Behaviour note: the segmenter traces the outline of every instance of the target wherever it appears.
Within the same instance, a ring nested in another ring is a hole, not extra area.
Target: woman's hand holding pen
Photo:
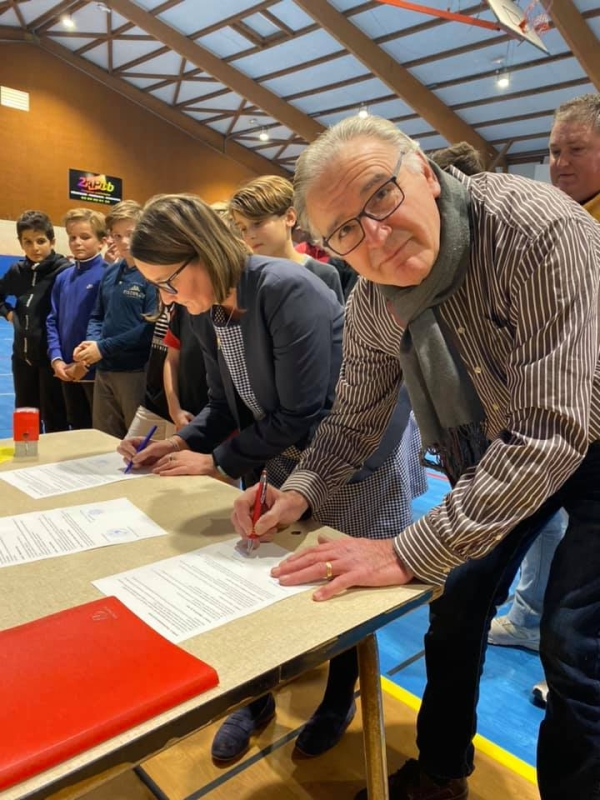
[[[156,465],[166,456],[175,452],[172,443],[168,440],[158,441],[150,443],[145,449],[138,453],[137,449],[143,440],[143,437],[133,437],[122,440],[118,445],[117,450],[127,462],[133,462],[133,468],[144,466],[148,467]]]
[[[308,503],[302,495],[295,491],[283,492],[270,485],[267,486],[265,505],[267,509],[253,527],[252,521],[256,497],[256,493],[260,491],[260,485],[256,484],[242,493],[234,503],[234,508],[231,519],[237,533],[244,538],[250,538],[253,531],[259,542],[271,541],[280,526],[286,526],[299,519],[308,507]]]

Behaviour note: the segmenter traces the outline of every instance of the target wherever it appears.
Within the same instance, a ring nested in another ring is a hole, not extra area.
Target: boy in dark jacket
[[[95,307],[87,325],[87,338],[74,349],[73,359],[87,368],[96,364],[92,420],[94,428],[120,438],[124,438],[144,397],[146,378],[146,367],[149,357],[154,325],[148,318],[156,313],[157,303],[156,291],[136,268],[129,246],[136,224],[142,213],[142,208],[136,201],[126,200],[114,206],[106,217],[106,225],[121,259],[105,269],[99,288]]]
[[[56,276],[70,264],[65,257],[54,252],[55,237],[52,222],[45,213],[35,210],[31,210],[23,213],[16,222],[17,234],[26,257],[12,265],[0,280],[0,312],[14,327],[12,366],[16,407],[30,406],[40,408],[40,429],[46,432],[67,430],[68,426],[61,384],[54,376],[47,351],[46,319],[50,310],[52,288]],[[14,305],[6,300],[9,294],[17,299]]]

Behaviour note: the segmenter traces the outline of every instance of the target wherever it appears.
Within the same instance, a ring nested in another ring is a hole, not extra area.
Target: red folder
[[[166,640],[136,616],[113,596],[82,605],[0,632],[0,790],[26,779],[132,727],[217,685],[218,677],[214,669]]]

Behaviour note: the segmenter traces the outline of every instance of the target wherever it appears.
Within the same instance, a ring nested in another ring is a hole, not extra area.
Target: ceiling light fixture
[[[70,14],[65,14],[60,17],[60,21],[65,28],[72,30],[76,28],[76,24],[75,22]]]
[[[366,104],[362,103],[360,106],[358,113],[358,116],[363,119],[367,118],[369,116],[369,112],[368,108]]]
[[[270,136],[266,128],[263,127],[260,132],[258,137],[260,141],[265,142],[269,141],[270,140]]]
[[[498,89],[505,89],[509,87],[510,83],[510,74],[506,71],[502,72],[498,72],[496,76],[496,85]]]

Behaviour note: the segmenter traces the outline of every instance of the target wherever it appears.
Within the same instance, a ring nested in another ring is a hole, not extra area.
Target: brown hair
[[[443,171],[451,165],[467,175],[473,175],[485,171],[485,166],[484,161],[479,151],[466,141],[463,141],[441,149],[429,153],[429,158],[437,164]]]
[[[198,257],[208,274],[218,303],[223,303],[232,290],[237,286],[249,252],[245,244],[233,234],[224,220],[206,203],[196,196],[189,194],[166,194],[153,197],[146,204],[132,238],[130,250],[133,257],[154,265],[166,265]]]
[[[113,225],[117,222],[125,220],[132,220],[137,223],[140,219],[142,215],[143,208],[137,201],[131,200],[124,200],[113,206],[106,216],[106,224],[108,231],[112,230]]]
[[[106,237],[106,218],[101,212],[94,210],[83,208],[76,208],[68,211],[64,218],[64,225],[68,232],[68,226],[73,223],[80,222],[88,222],[97,239],[100,241]]]
[[[272,215],[282,216],[289,208],[293,206],[294,194],[292,183],[284,177],[273,175],[265,175],[252,180],[245,184],[234,194],[229,203],[230,214],[236,212],[253,221],[257,221]]]

